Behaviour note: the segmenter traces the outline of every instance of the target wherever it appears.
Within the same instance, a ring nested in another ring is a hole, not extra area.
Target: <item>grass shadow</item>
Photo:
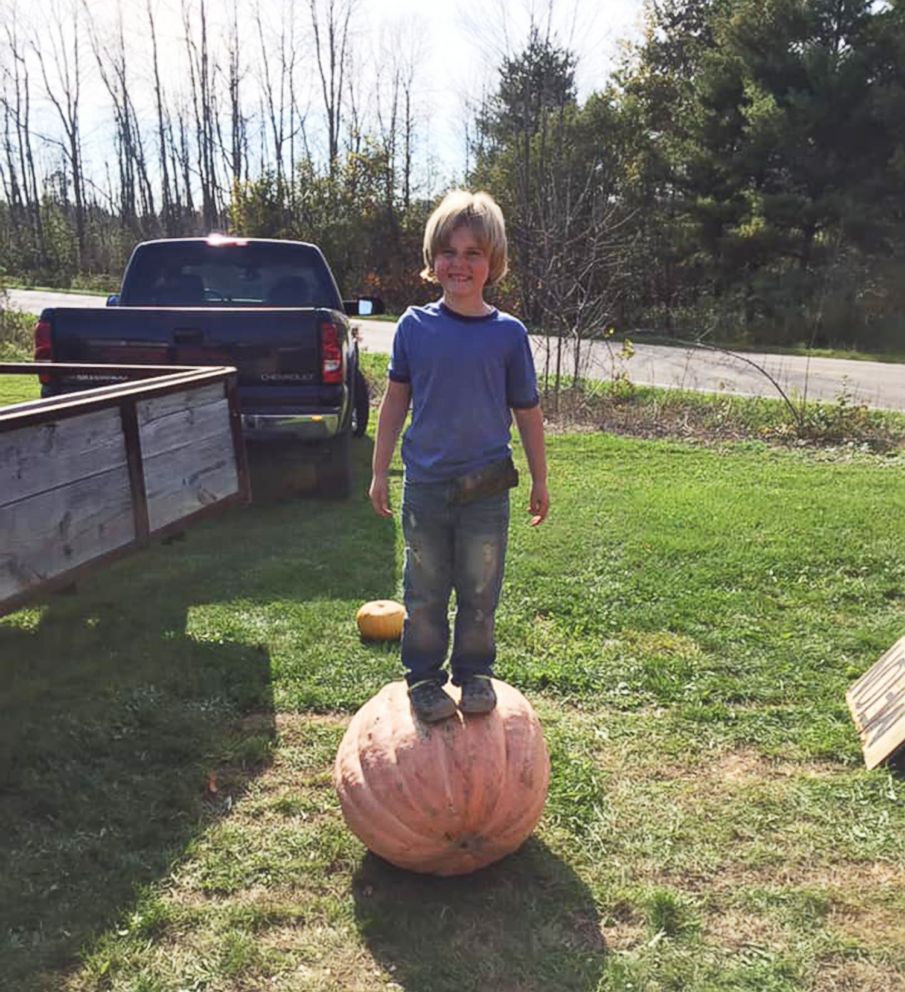
[[[246,449],[253,496],[256,504],[271,504],[294,498],[314,496],[317,491],[317,470],[322,453],[320,447],[315,445],[273,441],[246,444]]]
[[[15,990],[54,987],[49,975],[62,967],[100,930],[111,925],[129,909],[143,887],[166,875],[190,839],[216,814],[225,796],[238,796],[268,760],[274,728],[268,652],[235,644],[205,645],[159,628],[156,646],[147,628],[131,644],[129,626],[96,611],[79,627],[51,607],[36,630],[0,629],[0,677],[6,687],[0,718],[0,831],[5,838],[0,859],[0,971]]]
[[[151,547],[117,562],[81,583],[73,595],[58,596],[0,621],[0,837],[0,975],[16,992],[59,987],[62,972],[104,932],[133,909],[145,888],[165,878],[191,842],[230,807],[269,762],[275,736],[274,647],[265,628],[258,642],[239,621],[246,611],[279,609],[281,604],[333,600],[337,616],[350,612],[344,603],[381,595],[395,580],[395,535],[362,498],[336,503],[306,498],[233,509],[188,531],[183,541]],[[354,446],[359,479],[370,456],[370,441]],[[202,621],[191,624],[192,613],[202,612]]]
[[[597,988],[603,971],[606,949],[593,896],[573,870],[538,839],[532,837],[517,853],[473,875],[453,878],[422,876],[399,869],[368,853],[352,881],[357,925],[370,950],[406,992],[461,992],[474,989],[591,992]]]

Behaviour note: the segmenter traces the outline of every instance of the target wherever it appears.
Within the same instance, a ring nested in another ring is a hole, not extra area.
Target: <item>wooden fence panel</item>
[[[236,492],[238,481],[231,434],[222,432],[199,441],[187,442],[147,458],[144,463],[145,481],[150,529],[154,531],[196,512]]]
[[[218,501],[238,489],[238,479],[233,439],[230,430],[228,405],[222,383],[187,393],[176,393],[140,401],[137,405],[138,418],[150,528],[156,530]]]
[[[233,368],[159,369],[158,379],[148,378],[148,367],[66,366],[80,371],[100,369],[107,374],[132,373],[145,381],[83,391],[0,409],[0,615],[17,608],[42,591],[65,584],[85,571],[148,541],[151,536],[181,528],[212,511],[250,498],[245,454],[240,429]],[[0,372],[36,371],[35,366],[0,364]]]
[[[126,464],[126,452],[119,409],[115,407],[91,412],[79,418],[56,420],[12,430],[0,436],[0,507],[5,507],[34,495]]]
[[[136,536],[129,475],[126,466],[80,479],[35,495],[2,508],[3,519],[2,532],[3,545],[0,551],[0,602],[21,595],[37,584],[65,573],[107,554],[124,549],[134,542]]]

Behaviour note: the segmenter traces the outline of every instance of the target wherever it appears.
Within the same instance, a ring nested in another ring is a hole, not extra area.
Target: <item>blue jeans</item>
[[[502,584],[508,535],[509,492],[461,505],[450,505],[451,484],[404,482],[402,524],[405,541],[404,596],[407,613],[402,638],[401,652],[408,685],[430,678],[443,685],[448,675],[442,670],[449,644],[448,610],[451,591],[456,590],[456,608],[453,647],[450,662],[453,683],[459,685],[472,674],[490,674],[496,655],[494,631],[495,615]]]

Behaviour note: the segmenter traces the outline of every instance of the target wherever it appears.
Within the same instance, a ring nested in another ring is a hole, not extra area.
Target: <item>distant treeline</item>
[[[532,323],[579,342],[609,327],[754,344],[809,344],[903,350],[905,324],[905,0],[662,0],[648,5],[643,39],[626,51],[617,72],[583,102],[576,97],[574,53],[535,26],[521,49],[502,59],[495,88],[473,109],[465,184],[490,190],[506,209],[512,241],[512,270],[498,297]],[[225,230],[250,236],[301,238],[322,245],[346,293],[377,292],[392,311],[433,295],[419,278],[421,230],[433,203],[419,136],[427,113],[420,93],[430,73],[429,54],[413,43],[391,47],[368,79],[352,72],[354,0],[308,0],[301,22],[257,16],[255,33],[241,30],[234,15],[214,44],[205,3],[183,3],[184,71],[177,86],[161,67],[159,32],[150,0],[142,11],[143,69],[139,80],[122,26],[102,30],[78,1],[32,36],[8,0],[0,88],[0,264],[7,275],[50,285],[112,285],[136,240]],[[87,168],[82,136],[86,111],[79,84],[89,71],[102,83],[111,109],[108,158],[101,177]],[[54,109],[56,133],[46,136],[34,123],[39,99]],[[80,48],[64,44],[73,29],[84,40]],[[316,87],[303,102],[301,80]]]

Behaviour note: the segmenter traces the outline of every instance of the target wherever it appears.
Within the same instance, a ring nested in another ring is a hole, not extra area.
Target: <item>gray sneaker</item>
[[[463,682],[461,689],[461,696],[459,707],[464,713],[473,714],[487,714],[495,708],[497,700],[490,677],[485,675],[472,675]]]
[[[434,680],[426,680],[409,687],[408,694],[413,708],[417,716],[422,720],[429,723],[441,721],[453,715],[456,711],[456,705],[453,699],[445,692],[440,684]]]

